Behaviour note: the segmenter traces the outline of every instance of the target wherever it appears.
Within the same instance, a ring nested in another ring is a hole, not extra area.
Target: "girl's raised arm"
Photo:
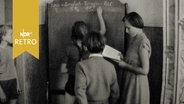
[[[102,35],[105,35],[106,31],[106,28],[104,20],[102,14],[103,11],[101,7],[98,7],[97,10],[98,19],[100,24],[100,29],[99,33]]]

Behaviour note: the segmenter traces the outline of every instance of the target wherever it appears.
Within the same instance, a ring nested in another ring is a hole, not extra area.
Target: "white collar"
[[[90,54],[89,57],[103,57],[102,54]]]

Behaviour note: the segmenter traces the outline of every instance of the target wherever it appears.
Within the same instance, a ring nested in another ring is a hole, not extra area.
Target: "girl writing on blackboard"
[[[77,63],[78,62],[82,59],[86,59],[88,56],[88,52],[86,52],[86,50],[83,46],[83,41],[85,37],[88,33],[88,29],[86,23],[82,21],[76,21],[73,26],[72,29],[72,34],[71,39],[73,43],[73,45],[67,47],[65,53],[64,60],[63,58],[63,63],[61,65],[61,69],[62,73],[64,70],[65,72],[67,71],[69,75],[68,80],[65,87],[65,92],[66,90],[65,97],[65,104],[74,104],[75,100],[74,83],[75,85],[75,67]],[[97,8],[97,13],[100,24],[100,29],[99,33],[102,35],[104,35],[106,31],[105,25],[102,14],[102,8]]]
[[[143,20],[139,14],[135,12],[132,12],[128,14],[123,18],[123,22],[125,23],[126,31],[130,36],[130,40],[128,48],[125,56],[122,60],[118,62],[119,66],[122,67],[123,72],[124,70],[123,80],[123,84],[120,101],[120,104],[148,104],[150,103],[149,99],[150,97],[148,80],[149,64],[150,61],[149,60],[151,53],[151,47],[149,39],[146,36],[142,29],[143,29],[144,25]]]

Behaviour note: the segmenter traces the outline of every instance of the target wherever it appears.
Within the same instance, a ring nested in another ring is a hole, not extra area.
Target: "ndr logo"
[[[24,38],[25,37],[31,37],[29,36],[33,33],[31,32],[26,32],[25,33],[24,28],[22,32],[20,32],[20,36]]]

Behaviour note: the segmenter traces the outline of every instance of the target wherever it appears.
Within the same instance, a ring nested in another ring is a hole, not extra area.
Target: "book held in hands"
[[[104,49],[102,53],[103,56],[114,60],[120,60],[120,56],[121,52],[111,47],[112,46],[105,45]]]

